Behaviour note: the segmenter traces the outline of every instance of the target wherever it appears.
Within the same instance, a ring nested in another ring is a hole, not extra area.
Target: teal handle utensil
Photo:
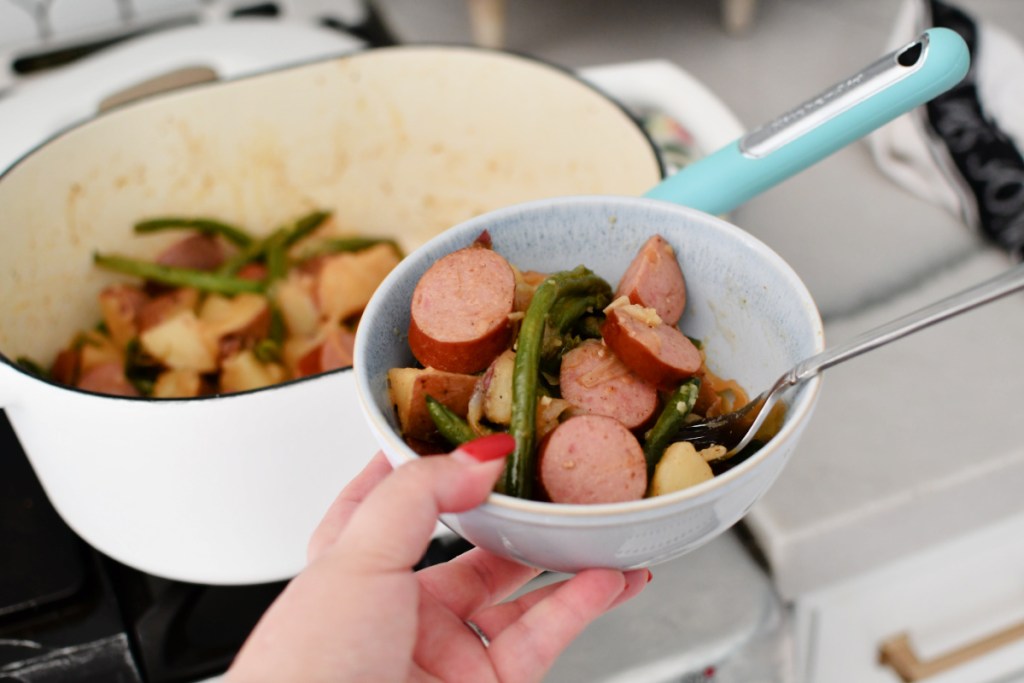
[[[644,196],[691,207],[713,214],[727,213],[739,205],[897,117],[925,103],[959,83],[967,73],[970,63],[969,49],[963,39],[953,30],[932,27],[911,43],[889,54],[799,106],[708,156],[685,167],[647,192]]]

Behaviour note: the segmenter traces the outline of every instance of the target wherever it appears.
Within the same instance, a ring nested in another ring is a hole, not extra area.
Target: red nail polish
[[[458,449],[479,462],[485,462],[505,457],[515,449],[515,439],[510,434],[498,433],[475,439],[461,445]]]
[[[653,579],[653,574],[650,569],[647,569],[647,583],[650,583]]]

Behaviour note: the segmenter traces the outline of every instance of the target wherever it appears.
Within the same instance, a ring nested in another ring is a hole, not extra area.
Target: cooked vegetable
[[[436,261],[418,282],[412,298],[408,345],[422,368],[393,368],[388,372],[389,386],[403,435],[418,453],[440,452],[493,430],[507,429],[517,443],[495,488],[508,495],[571,504],[619,502],[676,491],[711,478],[748,454],[723,459],[724,447],[684,442],[685,425],[745,402],[746,393],[734,380],[723,380],[708,369],[702,342],[688,337],[675,325],[685,308],[685,285],[671,246],[657,235],[640,249],[617,288],[622,295],[612,302],[612,286],[584,266],[551,274],[520,270],[495,251],[488,235]],[[469,395],[464,409],[424,386],[453,376]],[[301,324],[305,290],[281,286],[278,297],[289,300]]]
[[[516,441],[516,447],[508,458],[503,479],[503,489],[507,494],[523,498],[531,497],[533,485],[533,473],[535,469],[537,388],[543,335],[549,312],[558,301],[570,298],[584,298],[612,290],[608,283],[583,266],[553,274],[538,286],[522,321],[517,342],[513,384],[513,402],[510,430]]]
[[[254,238],[241,228],[216,220],[204,218],[163,217],[141,221],[135,224],[134,231],[139,234],[145,234],[169,230],[188,230],[211,236],[221,236],[231,243],[239,247],[245,247],[253,242]]]
[[[714,476],[711,468],[695,447],[691,443],[683,441],[671,444],[664,452],[654,471],[650,481],[648,495],[656,496],[680,490],[710,479]]]
[[[351,365],[355,322],[375,288],[399,260],[400,252],[388,241],[331,234],[330,212],[313,211],[261,238],[215,219],[171,217],[140,221],[133,230],[140,234],[179,229],[188,233],[148,261],[110,254],[93,254],[97,267],[142,279],[139,283],[119,283],[108,286],[98,296],[102,322],[93,330],[81,333],[57,356],[49,371],[55,381],[103,393],[171,398],[250,390]],[[348,250],[313,262],[298,260],[293,251],[326,246],[327,252],[337,251],[337,240],[347,240]]]
[[[429,414],[441,436],[447,440],[454,447],[467,442],[479,436],[473,430],[466,421],[439,401],[428,395],[425,400]]]
[[[393,249],[398,257],[402,257],[401,249],[394,240],[383,238],[349,237],[347,238],[338,238],[321,241],[300,252],[297,259],[303,261],[322,256],[341,253],[361,251],[381,244],[386,245]]]
[[[263,283],[209,272],[166,266],[120,256],[94,253],[93,262],[101,268],[141,278],[150,281],[176,287],[190,287],[201,291],[228,294],[236,294],[244,292],[261,292],[264,288]]]
[[[673,441],[680,426],[693,409],[700,391],[701,381],[697,376],[683,382],[666,401],[663,409],[652,428],[646,433],[643,448],[645,458],[647,462],[649,476],[653,476],[655,469],[667,446]]]

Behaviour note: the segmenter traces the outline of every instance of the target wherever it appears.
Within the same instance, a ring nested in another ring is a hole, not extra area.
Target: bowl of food
[[[813,379],[795,392],[764,441],[728,460],[716,461],[716,449],[666,442],[650,453],[662,413],[675,411],[683,419],[697,419],[731,410],[772,383],[787,367],[823,349],[823,331],[816,305],[800,279],[782,259],[757,239],[719,218],[669,203],[622,197],[573,197],[533,202],[469,221],[435,238],[409,256],[386,278],[366,309],[355,345],[357,387],[368,422],[394,465],[453,448],[458,441],[500,430],[531,441],[526,458],[509,462],[496,490],[482,506],[464,513],[442,516],[444,523],[476,545],[544,569],[573,572],[589,566],[637,568],[668,560],[702,544],[735,523],[770,485],[792,453],[816,403],[820,384]],[[696,385],[687,410],[679,411],[679,388]]]
[[[672,559],[710,540],[739,520],[773,482],[796,447],[818,400],[819,378],[805,381],[771,414],[749,445],[688,440],[687,424],[730,413],[773,384],[786,371],[825,348],[822,324],[815,302],[797,274],[770,247],[713,214],[724,212],[961,81],[969,66],[966,44],[954,32],[934,28],[832,89],[686,167],[647,191],[644,197],[582,196],[539,200],[478,216],[437,236],[410,255],[385,278],[364,311],[354,350],[359,405],[388,458],[396,467],[500,430],[513,435],[516,443],[494,491],[483,505],[463,513],[441,515],[445,524],[479,547],[549,571],[575,572],[588,567],[639,568]]]
[[[528,58],[472,48],[423,46],[369,50],[231,81],[194,86],[111,110],[44,143],[0,176],[0,400],[47,495],[64,520],[91,545],[124,564],[172,579],[214,584],[266,582],[291,577],[304,566],[307,538],[339,490],[361,469],[378,448],[357,407],[354,377],[345,356],[372,286],[406,254],[448,226],[510,203],[572,192],[637,194],[662,177],[658,154],[643,130],[619,104],[566,71]]]

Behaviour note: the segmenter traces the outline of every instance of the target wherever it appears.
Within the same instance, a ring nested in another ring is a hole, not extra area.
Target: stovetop
[[[5,415],[0,410],[0,559],[0,682],[45,683],[73,680],[83,683],[185,683],[223,672],[260,616],[281,591],[286,582],[238,586],[211,586],[172,581],[144,574],[115,561],[91,548],[64,524],[48,500],[28,462]],[[469,545],[457,538],[435,539],[420,566],[434,565],[467,550]]]

